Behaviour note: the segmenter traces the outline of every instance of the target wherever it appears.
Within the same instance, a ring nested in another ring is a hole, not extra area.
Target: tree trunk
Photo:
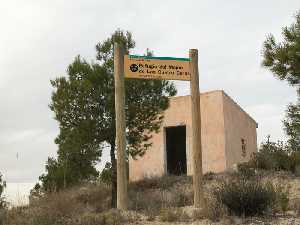
[[[111,159],[112,171],[112,175],[111,194],[111,206],[112,208],[116,208],[117,206],[116,201],[117,203],[117,171],[116,166],[115,149],[115,144],[111,144],[110,155]]]

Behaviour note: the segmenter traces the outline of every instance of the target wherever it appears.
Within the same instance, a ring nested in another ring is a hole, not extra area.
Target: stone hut
[[[252,153],[257,152],[257,137],[256,130],[258,125],[254,119],[248,114],[231,98],[222,89],[208,92],[201,93],[200,97],[201,109],[201,128],[203,172],[221,172],[232,168],[238,163],[248,161]],[[170,98],[170,106],[164,113],[164,120],[161,128],[159,132],[154,134],[152,140],[153,145],[149,148],[143,157],[138,157],[135,159],[129,158],[129,180],[132,181],[140,180],[146,177],[155,177],[167,174],[173,174],[177,175],[182,174],[192,175],[191,132],[191,100],[190,96],[179,96]]]

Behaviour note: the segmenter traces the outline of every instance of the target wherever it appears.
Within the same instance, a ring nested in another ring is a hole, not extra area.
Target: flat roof
[[[213,90],[211,91],[201,92],[200,95],[204,95],[211,94],[215,92],[223,94],[225,96],[232,102],[243,112],[254,122],[256,123],[256,127],[258,128],[258,124],[253,117],[250,116],[237,102],[232,99],[234,98],[232,98],[223,90]],[[175,96],[169,98],[172,99],[173,99],[185,97],[189,97],[191,95],[185,95],[181,96]]]

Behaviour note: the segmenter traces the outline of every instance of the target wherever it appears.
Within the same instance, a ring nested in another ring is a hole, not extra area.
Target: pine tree
[[[262,65],[270,70],[276,78],[287,81],[289,85],[297,88],[298,99],[300,96],[300,30],[300,10],[295,17],[296,22],[288,27],[284,27],[282,30],[283,40],[282,42],[276,42],[275,37],[271,34],[269,35],[264,43],[263,54],[263,60]],[[300,101],[299,98],[296,104],[290,104],[287,109],[285,118],[284,123],[284,128],[286,133],[289,138],[288,143],[292,151],[300,151]]]
[[[76,57],[73,63],[69,65],[67,72],[67,77],[60,77],[50,82],[54,88],[50,108],[55,113],[55,119],[59,122],[60,133],[55,141],[58,145],[58,156],[57,160],[49,158],[46,168],[47,173],[41,176],[41,180],[44,185],[48,183],[51,190],[54,179],[55,188],[60,188],[69,186],[79,182],[92,179],[99,175],[94,165],[101,159],[102,152],[106,145],[110,147],[110,156],[112,172],[112,206],[116,207],[116,173],[115,142],[115,123],[113,57],[113,43],[117,42],[123,45],[127,54],[135,47],[135,43],[130,32],[125,32],[118,29],[112,36],[96,45],[96,61],[89,63],[80,56]],[[151,133],[158,132],[163,120],[163,111],[168,108],[169,101],[168,97],[176,95],[176,90],[173,82],[162,80],[125,79],[125,89],[126,95],[125,102],[127,147],[128,153],[133,157],[138,155],[142,156],[151,144]]]
[[[3,179],[3,177],[1,173],[0,174],[0,209],[6,208],[7,207],[7,203],[5,199],[2,194],[3,194],[4,190],[6,187],[6,183]]]

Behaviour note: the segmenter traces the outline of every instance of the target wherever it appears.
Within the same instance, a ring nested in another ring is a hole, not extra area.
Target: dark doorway
[[[187,173],[186,158],[186,126],[179,126],[175,127],[169,127],[165,129],[166,133],[166,143],[167,163],[167,170],[168,174],[178,175]]]

